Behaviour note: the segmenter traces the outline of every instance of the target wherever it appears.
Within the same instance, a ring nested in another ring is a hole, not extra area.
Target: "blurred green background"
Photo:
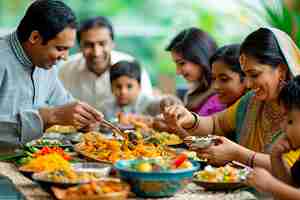
[[[250,32],[259,26],[265,25],[282,26],[281,28],[291,29],[293,23],[288,27],[282,27],[287,23],[286,19],[294,20],[294,16],[286,16],[291,15],[299,16],[296,11],[290,11],[290,7],[294,8],[298,8],[298,4],[292,5],[288,4],[289,8],[284,12],[287,7],[281,0],[272,0],[268,1],[260,0],[253,0],[249,1],[245,0],[64,0],[69,6],[73,8],[80,21],[89,17],[100,15],[107,16],[112,22],[115,28],[117,49],[130,53],[138,59],[150,74],[153,84],[163,89],[163,85],[160,81],[161,76],[176,78],[176,83],[179,88],[186,83],[183,80],[175,76],[175,66],[171,61],[170,55],[163,50],[173,36],[186,27],[195,26],[200,28],[210,33],[216,40],[219,46],[231,43],[239,43]],[[31,1],[29,0],[0,0],[0,35],[12,30],[17,25]],[[70,53],[77,52],[76,46]],[[290,34],[295,34],[293,28]]]

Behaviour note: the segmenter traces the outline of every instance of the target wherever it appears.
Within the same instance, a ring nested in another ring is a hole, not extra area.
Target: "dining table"
[[[4,191],[0,189],[0,200],[24,200],[22,199],[31,200],[50,200],[55,198],[51,193],[43,189],[40,185],[29,178],[25,176],[20,172],[14,164],[7,162],[0,162],[0,175],[7,178],[12,184],[16,190]],[[182,190],[178,192],[172,197],[160,198],[154,198],[157,200],[220,200],[254,200],[259,199],[270,200],[273,198],[267,195],[258,197],[259,196],[255,195],[247,190],[243,189],[232,191],[224,192],[226,191],[207,191],[203,188],[191,182]],[[128,197],[129,200],[143,200],[144,198],[135,197],[133,194]],[[16,195],[17,192],[20,195]],[[145,198],[150,200],[151,198]]]

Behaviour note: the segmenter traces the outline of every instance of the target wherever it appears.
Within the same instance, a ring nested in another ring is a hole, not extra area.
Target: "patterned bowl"
[[[114,167],[118,172],[121,179],[129,183],[133,192],[138,196],[143,197],[163,197],[172,196],[179,190],[183,188],[187,181],[191,180],[193,176],[193,173],[199,169],[200,165],[199,163],[192,161],[193,167],[188,169],[172,170],[168,171],[156,172],[141,172],[130,170],[129,167],[136,162],[139,162],[139,160],[121,160],[115,163]]]

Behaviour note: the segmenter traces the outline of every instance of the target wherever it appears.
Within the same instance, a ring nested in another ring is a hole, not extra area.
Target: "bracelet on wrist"
[[[254,166],[255,158],[257,153],[255,151],[251,156],[250,159],[249,158],[247,163],[249,167],[250,166],[252,169]]]
[[[192,112],[190,113],[192,114],[194,118],[194,122],[192,126],[187,128],[185,127],[183,127],[185,130],[190,131],[197,128],[199,123],[199,117],[196,113]]]
[[[253,168],[255,164],[255,158],[257,154],[256,151],[252,157],[251,162],[251,167]]]

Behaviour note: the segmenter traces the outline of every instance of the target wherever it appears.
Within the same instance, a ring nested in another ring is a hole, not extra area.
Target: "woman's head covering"
[[[299,49],[289,35],[282,31],[278,29],[274,28],[266,27],[268,29],[273,33],[277,41],[281,51],[284,56],[289,68],[289,69],[293,76],[299,75],[300,73],[300,51]]]
[[[285,116],[282,112],[282,110],[278,104],[273,102],[257,101],[249,95],[247,100],[244,99],[242,103],[240,103],[237,113],[245,111],[244,119],[239,126],[241,126],[239,133],[239,142],[244,146],[255,151],[262,152],[270,152],[272,144],[272,140],[273,136],[283,129],[282,123],[285,119]],[[298,48],[292,39],[287,34],[280,30],[275,28],[265,27],[267,29],[271,31],[275,37],[282,54],[284,57],[289,69],[289,71],[293,77],[300,74],[300,52]]]

